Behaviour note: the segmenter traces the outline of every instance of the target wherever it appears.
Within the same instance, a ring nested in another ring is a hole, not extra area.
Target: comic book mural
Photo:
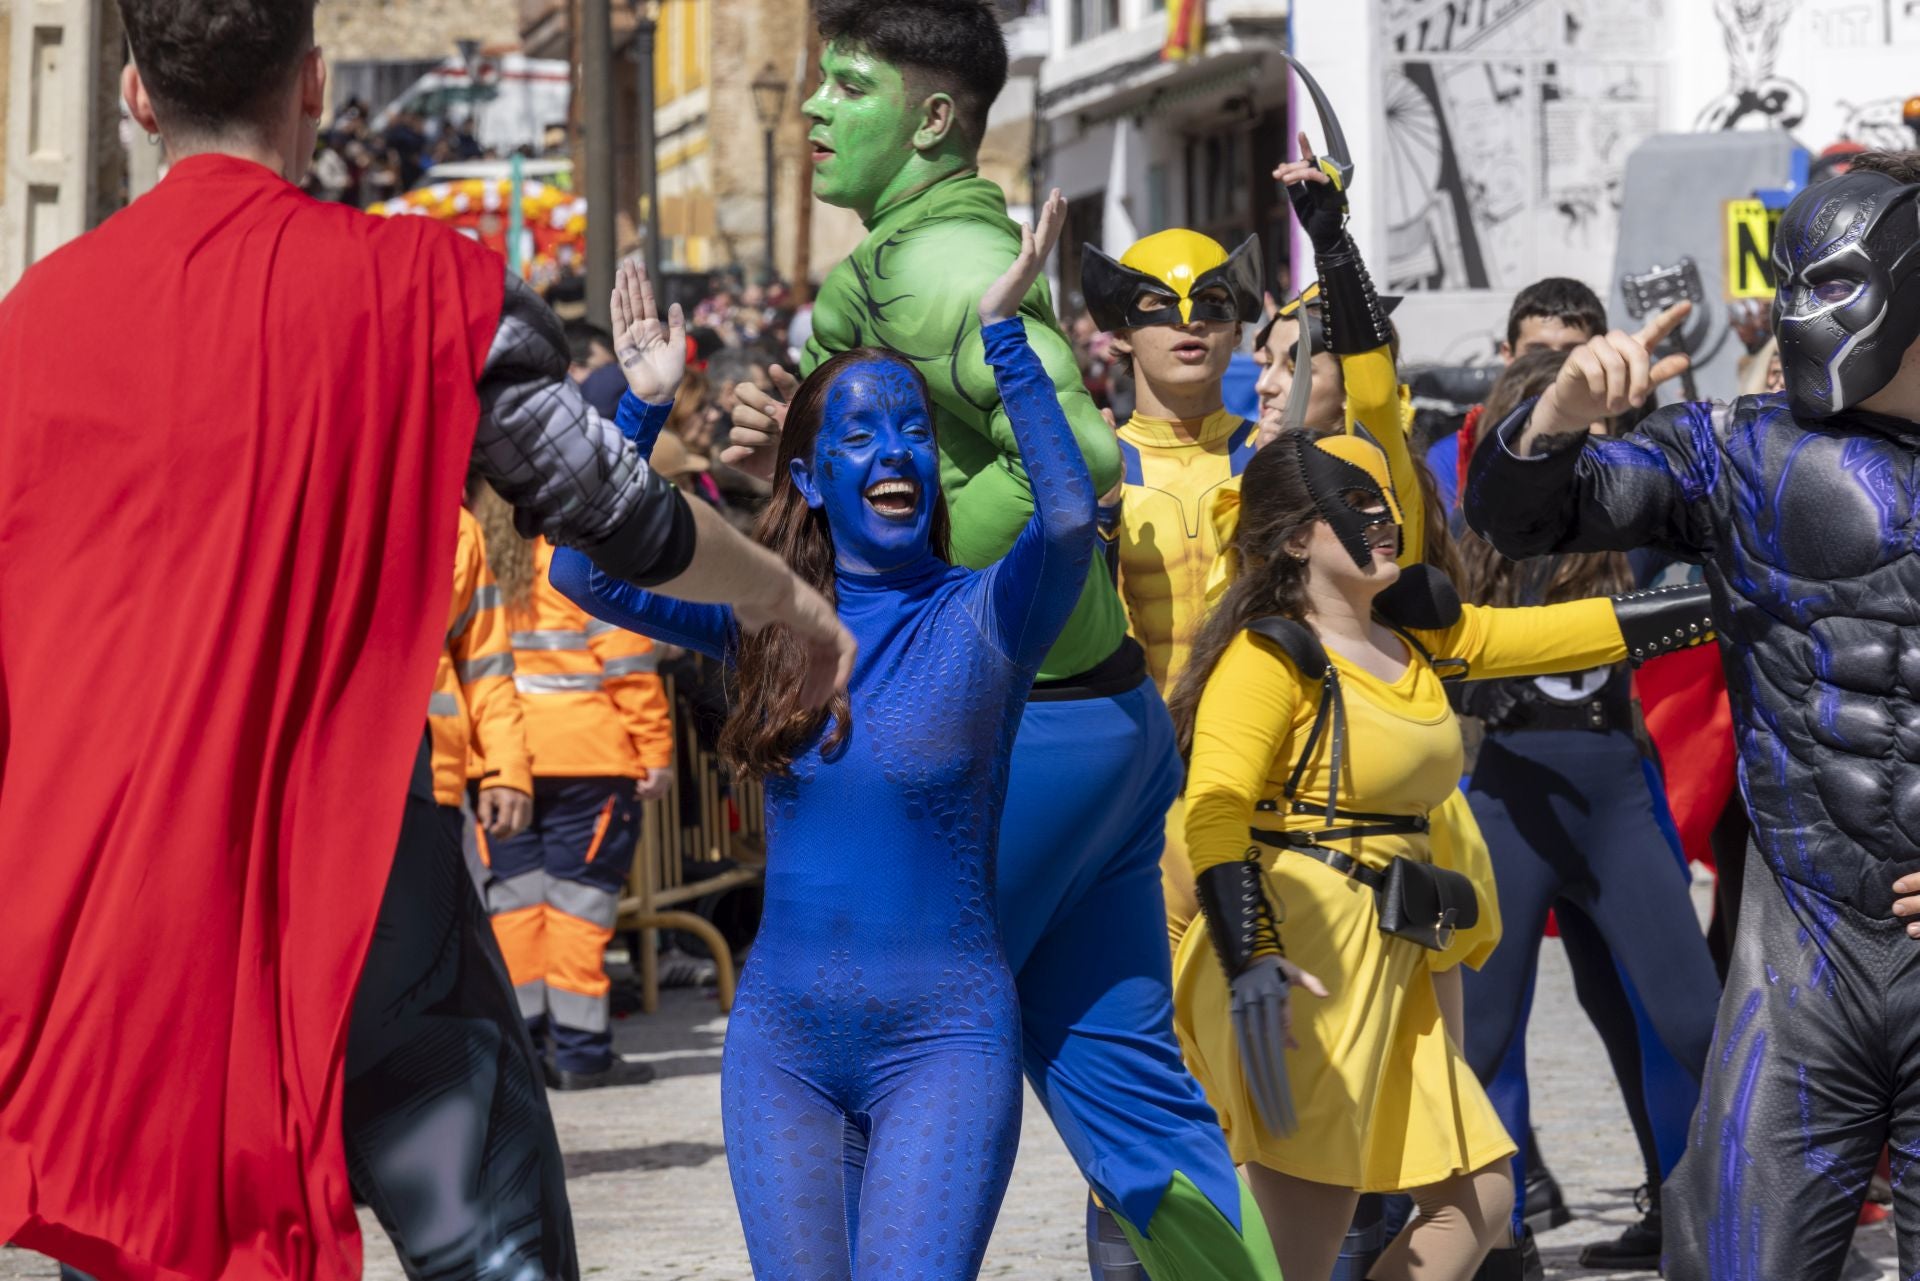
[[[1816,153],[1834,142],[1853,142],[1869,147],[1910,148],[1916,145],[1914,131],[1903,120],[1902,106],[1920,90],[1920,0],[1714,0],[1676,10],[1678,44],[1715,51],[1704,60],[1722,75],[1683,79],[1678,105],[1693,129],[1703,131],[1785,127]]]
[[[1389,0],[1383,7],[1383,95],[1387,129],[1388,279],[1396,291],[1512,290],[1541,275],[1542,262],[1598,278],[1610,265],[1622,167],[1627,153],[1659,124],[1656,75],[1662,0],[1520,0]]]

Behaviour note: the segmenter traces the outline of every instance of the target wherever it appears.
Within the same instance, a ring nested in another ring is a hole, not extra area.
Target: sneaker
[[[1529,1166],[1522,1215],[1524,1224],[1530,1233],[1545,1232],[1572,1222],[1572,1216],[1565,1203],[1562,1191],[1551,1172],[1543,1162],[1536,1161]]]
[[[549,1089],[562,1092],[572,1092],[610,1087],[643,1085],[653,1081],[657,1075],[655,1069],[647,1064],[616,1059],[609,1067],[596,1072],[585,1073],[559,1068],[550,1063],[546,1064],[546,1082]]]
[[[1657,1195],[1644,1185],[1635,1192],[1635,1206],[1642,1214],[1641,1222],[1629,1226],[1616,1240],[1593,1244],[1584,1248],[1579,1257],[1580,1266],[1587,1269],[1625,1271],[1658,1271],[1662,1252],[1663,1234],[1661,1211]]]
[[[661,988],[691,988],[712,985],[718,981],[715,963],[710,959],[695,957],[677,948],[667,948],[658,953],[658,983]]]

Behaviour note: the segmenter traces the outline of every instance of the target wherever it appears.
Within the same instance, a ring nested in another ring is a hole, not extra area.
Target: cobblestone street
[[[718,1109],[720,1051],[725,1024],[710,995],[668,992],[659,1015],[629,1017],[618,1026],[622,1052],[655,1065],[660,1079],[646,1087],[552,1097],[568,1168],[584,1275],[613,1281],[747,1281],[750,1276],[728,1182]],[[1530,1045],[1534,1112],[1541,1143],[1577,1217],[1575,1223],[1540,1237],[1549,1277],[1603,1279],[1615,1275],[1581,1270],[1576,1261],[1582,1244],[1612,1236],[1634,1218],[1633,1193],[1641,1178],[1634,1144],[1600,1044],[1578,1009],[1560,944],[1548,939],[1544,949]],[[1042,1112],[1029,1094],[1020,1157],[982,1276],[1037,1281],[1079,1281],[1087,1275],[1082,1240],[1083,1186]],[[371,1217],[363,1212],[370,1281],[402,1281],[403,1274]],[[56,1269],[35,1255],[0,1250],[0,1278],[53,1277]],[[1891,1273],[1894,1263],[1892,1233],[1883,1225],[1863,1231],[1860,1244]]]

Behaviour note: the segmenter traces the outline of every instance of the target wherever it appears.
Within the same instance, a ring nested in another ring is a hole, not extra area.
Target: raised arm
[[[732,603],[741,626],[751,629],[777,622],[788,625],[810,654],[806,702],[820,705],[850,677],[854,644],[831,607],[769,551],[745,539],[703,504],[690,504],[651,469],[618,430],[600,420],[567,377],[567,349],[558,320],[525,283],[510,275],[498,329],[479,381],[481,417],[474,444],[475,466],[514,507],[525,532],[544,532],[557,546],[576,547],[615,578],[653,587],[683,600]],[[651,316],[649,344],[670,347],[669,328]],[[622,266],[623,290],[633,279],[632,268]],[[642,278],[639,283],[651,311],[651,291]]]
[[[996,379],[996,393],[1015,431],[1033,490],[1032,512],[1007,554],[981,574],[988,629],[1015,664],[1036,670],[1075,607],[1092,556],[1098,498],[1085,461],[1076,446],[1049,375],[1029,344],[1019,305],[1051,251],[1065,220],[1065,201],[1056,189],[1045,204],[1037,230],[1022,227],[1022,249],[1009,269],[980,299],[979,312],[985,353]]]
[[[1544,439],[1535,436],[1531,454],[1522,439],[1529,417],[1536,414],[1535,401],[1523,405],[1477,446],[1461,506],[1467,522],[1504,554],[1515,559],[1558,552],[1629,551],[1649,545],[1696,564],[1712,549],[1712,502],[1721,478],[1711,407],[1700,403],[1664,407],[1626,437],[1589,437],[1585,429]]]
[[[1572,351],[1546,394],[1522,406],[1477,447],[1462,505],[1469,524],[1504,554],[1516,558],[1558,551],[1632,550],[1649,544],[1696,563],[1712,549],[1712,505],[1721,482],[1720,453],[1709,404],[1682,404],[1657,411],[1629,437],[1589,439],[1589,424],[1644,403],[1653,386],[1685,369],[1687,357],[1674,355],[1654,363],[1649,352],[1686,319],[1691,305],[1683,301],[1657,315],[1635,335],[1611,331]]]
[[[1340,362],[1346,398],[1345,415],[1350,431],[1355,423],[1366,430],[1386,454],[1390,475],[1405,518],[1400,563],[1411,566],[1424,559],[1424,500],[1407,436],[1390,325],[1348,225],[1348,196],[1312,152],[1305,134],[1300,134],[1300,158],[1282,163],[1273,174],[1284,186],[1300,224],[1313,245],[1321,297],[1326,317],[1327,346]]]

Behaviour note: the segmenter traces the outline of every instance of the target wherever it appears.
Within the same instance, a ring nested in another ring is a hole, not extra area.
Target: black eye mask
[[[1289,432],[1283,438],[1291,449],[1305,486],[1319,515],[1326,520],[1359,569],[1372,563],[1373,548],[1367,534],[1381,525],[1392,525],[1398,532],[1404,519],[1386,472],[1386,461],[1378,446],[1360,435],[1334,435],[1312,440],[1303,432]],[[1380,510],[1364,511],[1347,502],[1347,495],[1357,491],[1377,500]]]
[[[1209,320],[1227,323],[1259,321],[1263,306],[1260,253],[1257,238],[1249,237],[1221,264],[1195,277],[1185,296],[1168,280],[1127,266],[1091,244],[1083,245],[1081,293],[1096,324],[1105,332],[1159,325],[1172,325]],[[1136,304],[1143,293],[1172,299],[1168,306],[1144,310]],[[1202,294],[1215,287],[1224,287],[1229,297],[1224,300],[1202,298]]]

